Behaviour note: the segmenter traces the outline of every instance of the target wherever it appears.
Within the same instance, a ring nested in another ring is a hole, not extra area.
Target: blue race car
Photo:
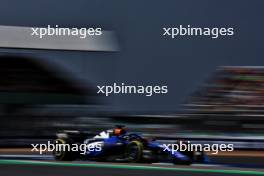
[[[71,150],[65,148],[64,149],[56,147],[56,148],[53,152],[55,159],[61,161],[71,161],[79,159],[84,160],[100,161],[121,162],[145,163],[162,162],[171,162],[175,164],[191,164],[195,162],[203,163],[207,162],[207,156],[201,151],[191,151],[181,152],[169,150],[166,150],[164,145],[160,143],[153,139],[147,139],[138,134],[134,133],[127,133],[123,126],[117,126],[116,128],[104,131],[97,135],[91,138],[87,138],[88,134],[78,131],[66,131],[57,134],[57,139],[53,142],[56,144],[65,144],[70,146]],[[84,150],[80,150],[81,146],[85,146]],[[78,146],[79,150],[75,150]]]

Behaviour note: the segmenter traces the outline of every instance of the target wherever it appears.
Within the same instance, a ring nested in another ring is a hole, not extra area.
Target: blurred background
[[[0,144],[1,147],[29,147],[31,143],[44,143],[55,138],[56,132],[63,130],[80,130],[88,132],[91,137],[103,130],[112,128],[116,125],[121,124],[127,126],[129,131],[137,132],[149,137],[154,137],[161,140],[174,141],[178,139],[190,140],[194,142],[205,143],[233,143],[236,149],[251,150],[263,150],[264,138],[263,139],[264,129],[263,111],[264,101],[264,67],[258,66],[224,66],[218,67],[214,73],[191,94],[187,97],[185,102],[181,104],[178,111],[173,112],[133,111],[135,112],[116,111],[112,109],[113,105],[109,102],[104,100],[108,98],[97,93],[96,85],[75,78],[70,73],[55,65],[39,58],[30,56],[14,54],[6,54],[0,57],[1,82],[0,91],[0,108],[1,122],[0,127],[1,131],[0,135],[1,139]]]
[[[204,0],[196,1],[192,0],[178,1],[155,2],[148,0],[143,2],[138,0],[122,2],[97,0],[98,1],[53,1],[49,0],[38,2],[31,0],[25,2],[12,0],[8,1],[3,0],[0,7],[0,24],[14,26],[35,26],[44,27],[48,25],[58,25],[62,27],[101,27],[115,32],[120,48],[120,52],[90,52],[37,50],[0,48],[0,65],[0,147],[14,147],[27,146],[31,143],[45,142],[49,139],[53,139],[56,132],[63,129],[74,130],[84,130],[93,134],[118,124],[126,125],[130,131],[136,131],[148,136],[154,136],[165,140],[186,139],[202,142],[225,142],[234,143],[237,149],[263,150],[264,143],[263,98],[264,69],[263,50],[263,1],[243,1],[239,3],[226,0],[221,1]],[[173,27],[182,24],[203,27],[234,27],[235,35],[231,37],[215,39],[199,37],[170,40],[162,37],[164,27]],[[149,97],[137,95],[117,95],[108,97],[98,96],[96,92],[96,86],[114,83],[125,83],[133,85],[168,85],[168,94]]]

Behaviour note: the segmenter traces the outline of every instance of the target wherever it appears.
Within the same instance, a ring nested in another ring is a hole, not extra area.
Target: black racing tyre
[[[67,147],[64,147],[68,150],[63,150],[63,147],[58,147],[58,144],[61,144],[70,146],[74,143],[73,142],[71,139],[65,138],[59,138],[55,140],[54,139],[54,144],[56,144],[56,147],[53,151],[53,155],[56,160],[61,161],[72,161],[76,159],[77,159],[77,153],[70,150],[69,151]]]
[[[130,162],[137,163],[142,161],[143,157],[142,158],[143,154],[143,148],[144,148],[142,143],[139,141],[131,141],[127,146],[125,152],[125,156],[129,163]]]

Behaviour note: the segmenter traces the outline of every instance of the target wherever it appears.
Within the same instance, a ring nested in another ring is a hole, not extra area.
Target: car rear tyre
[[[73,142],[71,139],[65,138],[59,138],[54,141],[55,146],[56,146],[54,150],[53,151],[53,155],[56,160],[61,161],[72,161],[76,159],[77,157],[77,156],[76,152],[71,151],[71,148],[68,150],[67,146],[66,145],[67,145],[71,146]],[[64,147],[59,147],[60,144],[60,146],[64,145],[66,146]],[[64,150],[65,149],[67,150]]]
[[[143,144],[139,141],[132,141],[127,145],[125,153],[125,157],[127,158],[128,162],[135,162],[133,163],[141,162],[142,160],[143,148]]]

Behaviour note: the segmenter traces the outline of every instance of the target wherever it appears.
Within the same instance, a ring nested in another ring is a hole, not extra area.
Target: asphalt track
[[[203,176],[207,175],[212,176],[221,176],[225,175],[229,176],[244,175],[264,175],[264,158],[260,156],[252,156],[252,154],[248,156],[224,156],[210,157],[212,163],[208,164],[196,164],[189,166],[167,164],[163,163],[145,164],[135,164],[113,163],[90,162],[86,161],[64,162],[55,162],[50,155],[41,155],[43,156],[28,154],[0,154],[0,176],[91,176],[162,176]]]

